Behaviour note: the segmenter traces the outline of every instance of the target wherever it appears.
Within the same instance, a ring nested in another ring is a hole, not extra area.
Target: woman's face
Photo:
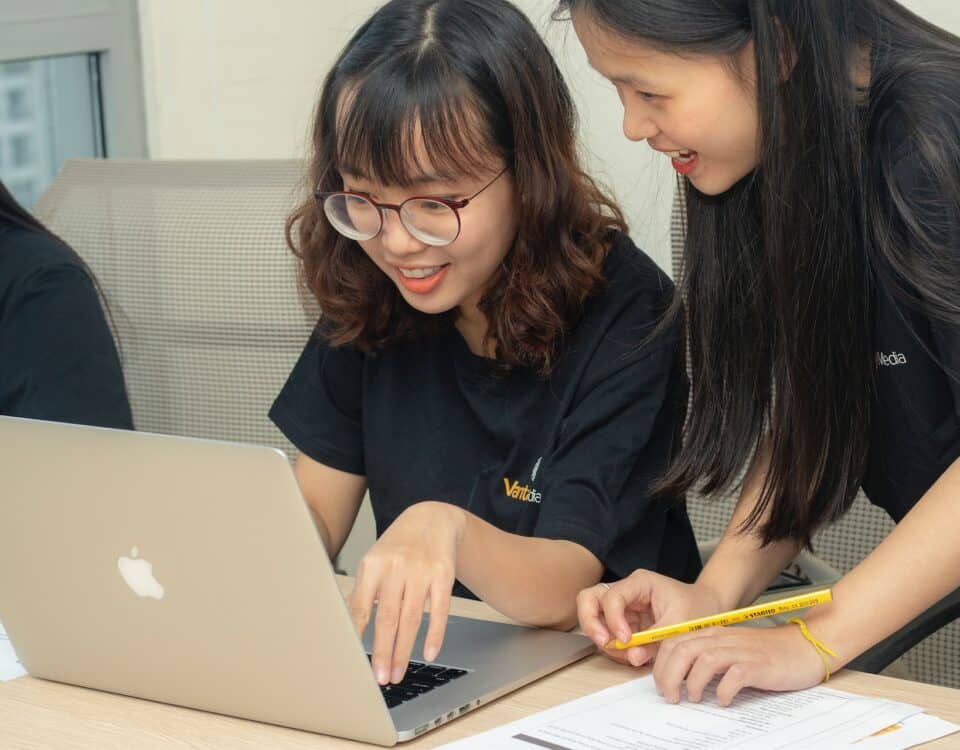
[[[487,174],[445,181],[429,173],[429,163],[423,159],[427,173],[415,176],[416,186],[412,189],[382,184],[367,175],[343,173],[344,190],[364,193],[377,202],[399,205],[412,196],[461,200],[470,197],[491,183],[464,208],[458,210],[461,224],[459,236],[452,244],[439,247],[426,244],[412,235],[401,222],[396,211],[384,210],[382,229],[374,238],[358,243],[371,260],[391,279],[410,306],[426,314],[438,314],[457,308],[466,315],[472,315],[489,282],[514,243],[517,230],[515,184],[509,171],[500,173],[504,165],[491,163]]]
[[[624,108],[623,130],[627,138],[634,141],[646,140],[651,148],[671,158],[674,168],[704,194],[716,195],[724,192],[753,170],[758,162],[759,128],[755,88],[755,68],[752,44],[747,46],[732,60],[711,56],[680,56],[656,50],[638,41],[627,40],[606,30],[582,12],[573,14],[573,25],[591,66],[614,84]]]

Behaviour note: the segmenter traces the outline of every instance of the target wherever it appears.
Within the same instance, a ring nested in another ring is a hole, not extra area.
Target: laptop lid
[[[34,676],[276,724],[387,745],[397,742],[397,733],[349,617],[329,561],[284,454],[269,448],[0,417],[0,599],[0,616],[25,668]]]

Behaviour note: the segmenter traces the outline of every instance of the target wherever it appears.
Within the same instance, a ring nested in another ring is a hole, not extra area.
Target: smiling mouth
[[[688,163],[697,157],[698,153],[696,151],[684,150],[680,150],[676,151],[664,152],[669,156],[676,161],[682,164]]]
[[[404,277],[410,279],[424,279],[436,275],[450,264],[441,265],[430,267],[410,268],[398,267],[399,273]]]

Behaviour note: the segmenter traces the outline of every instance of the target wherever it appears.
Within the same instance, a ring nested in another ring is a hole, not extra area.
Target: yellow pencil
[[[606,645],[607,649],[623,650],[631,647],[653,643],[680,634],[699,631],[707,628],[724,626],[806,608],[832,601],[832,594],[830,588],[785,598],[684,622],[634,633],[628,642],[624,643],[618,640],[612,641]]]

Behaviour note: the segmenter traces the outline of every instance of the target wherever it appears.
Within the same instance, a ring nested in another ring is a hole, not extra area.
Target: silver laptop
[[[590,653],[594,646],[583,636],[459,618],[450,619],[443,648],[434,664],[413,663],[403,684],[384,691],[374,680],[368,659],[372,632],[364,645],[355,633],[332,568],[285,455],[271,448],[0,417],[0,618],[24,667],[32,676],[384,745],[412,738]],[[423,627],[413,657],[422,655]]]

